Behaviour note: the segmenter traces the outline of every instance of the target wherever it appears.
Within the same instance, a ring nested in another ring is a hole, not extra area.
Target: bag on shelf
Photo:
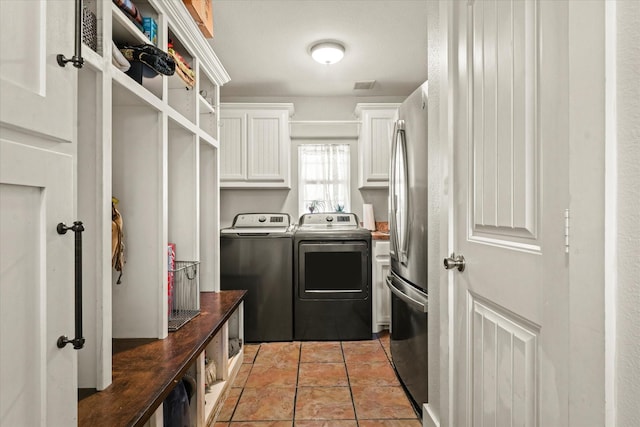
[[[122,271],[125,263],[124,250],[125,246],[124,244],[123,221],[122,217],[117,208],[118,199],[114,197],[112,199],[112,265],[114,269],[120,273],[116,283],[121,284]]]
[[[141,45],[121,47],[119,50],[128,61],[139,62],[150,68],[153,72],[169,76],[173,75],[175,72],[176,65],[172,56],[153,45],[149,44],[143,44]]]

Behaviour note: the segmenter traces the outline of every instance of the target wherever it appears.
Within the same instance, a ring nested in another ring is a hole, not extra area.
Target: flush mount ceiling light
[[[310,50],[311,55],[314,60],[322,64],[334,64],[338,62],[343,58],[345,50],[344,46],[340,42],[327,41],[319,42],[313,45]]]

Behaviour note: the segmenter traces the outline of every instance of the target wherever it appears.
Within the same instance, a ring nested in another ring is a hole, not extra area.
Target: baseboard
[[[439,419],[433,412],[429,404],[423,404],[423,427],[440,427],[440,424]]]

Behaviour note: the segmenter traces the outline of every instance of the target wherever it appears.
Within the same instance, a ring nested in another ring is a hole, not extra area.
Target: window
[[[307,144],[299,146],[298,152],[299,166],[298,170],[299,182],[299,210],[300,214],[312,212],[337,212],[350,210],[350,148],[348,144]]]

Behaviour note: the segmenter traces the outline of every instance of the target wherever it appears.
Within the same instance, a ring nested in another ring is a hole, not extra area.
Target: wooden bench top
[[[222,327],[245,297],[246,291],[223,291],[219,292],[202,292],[200,302],[201,313],[178,330],[170,333],[166,339],[113,339],[112,384],[103,391],[96,392],[78,401],[78,426],[141,426],[149,419],[197,357]]]

